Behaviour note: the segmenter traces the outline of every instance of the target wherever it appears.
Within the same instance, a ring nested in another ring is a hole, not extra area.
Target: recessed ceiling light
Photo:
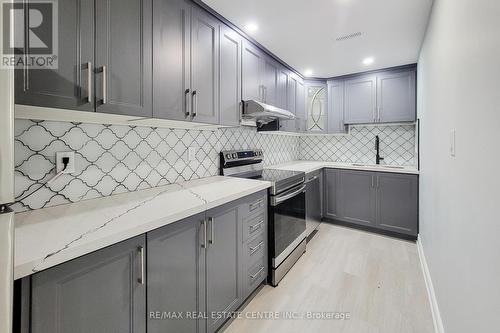
[[[254,32],[258,30],[258,26],[257,24],[253,22],[251,22],[247,23],[244,27],[244,29],[248,32]]]
[[[304,75],[307,76],[312,76],[313,72],[312,69],[307,69],[304,71]]]
[[[367,57],[369,58],[365,58],[363,61],[364,66],[365,65],[369,65],[373,63],[374,62],[374,58],[372,57]]]

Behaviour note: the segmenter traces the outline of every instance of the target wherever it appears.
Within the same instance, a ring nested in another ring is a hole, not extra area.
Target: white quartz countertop
[[[269,182],[219,176],[215,176],[156,188],[95,199],[16,214],[15,219],[15,278],[21,278],[116,243],[149,231],[268,188]]]
[[[419,174],[419,170],[414,167],[406,166],[396,166],[378,165],[374,165],[355,163],[326,162],[318,161],[304,161],[301,160],[297,161],[293,161],[278,165],[268,166],[265,168],[271,169],[275,169],[297,171],[304,171],[306,174],[324,168],[333,168],[346,169],[359,170],[374,171],[396,173],[415,174]]]

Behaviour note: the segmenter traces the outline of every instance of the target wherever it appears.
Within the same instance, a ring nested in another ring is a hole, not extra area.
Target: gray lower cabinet
[[[137,333],[146,332],[146,288],[144,272],[141,268],[145,257],[146,236],[142,235],[76,259],[36,274],[32,275],[31,310],[31,333],[84,333],[89,332],[98,333],[121,332]]]
[[[376,107],[376,85],[377,81],[375,75],[364,75],[364,76],[348,79],[344,81],[345,87],[345,107],[344,111],[345,119],[345,123],[349,124],[372,123],[376,121],[376,117],[375,113]]]
[[[377,75],[377,122],[385,123],[388,122],[404,122],[416,120],[416,70],[406,70],[400,71],[381,73]]]
[[[152,27],[152,0],[123,0],[119,1],[103,0],[96,2],[96,55],[95,64],[96,68],[95,79],[95,102],[97,112],[146,117],[152,117]]]
[[[418,233],[418,175],[337,169],[326,168],[324,172],[324,217],[330,219],[369,227],[377,229],[415,237]]]
[[[376,194],[374,186],[374,177],[373,173],[369,172],[349,170],[340,170],[337,186],[337,207],[340,218],[346,222],[367,226],[375,226],[375,214]]]
[[[412,175],[389,173],[378,173],[376,186],[377,188],[377,208],[376,212],[377,216],[377,227],[381,229],[414,236],[418,235],[418,175]]]
[[[20,104],[78,110],[83,111],[94,111],[93,94],[92,87],[93,83],[94,47],[94,0],[67,0],[58,2],[58,69],[38,69],[27,67],[15,70],[15,103]],[[27,49],[19,50],[26,54],[30,53]]]
[[[338,218],[337,196],[339,177],[340,171],[337,169],[326,168],[324,170],[323,193],[323,217],[334,219]]]
[[[203,318],[194,319],[185,317],[186,313],[205,313],[205,263],[204,232],[203,225],[205,218],[205,214],[201,213],[153,231],[147,234],[148,251],[147,266],[147,299],[148,333],[177,332],[206,332],[205,322]],[[169,313],[182,313],[184,317],[175,319],[161,318],[157,313]]]
[[[220,72],[220,89],[219,93],[220,103],[220,124],[230,126],[239,126],[240,122],[241,108],[241,63],[242,41],[241,36],[227,26],[222,24],[220,31],[220,60],[219,64]]]
[[[212,314],[230,312],[236,310],[243,300],[242,289],[239,278],[242,253],[241,252],[242,235],[241,224],[242,219],[238,207],[238,203],[232,203],[207,211],[207,237],[208,243],[206,253],[206,291],[208,320],[207,325],[207,332],[214,332],[225,322],[227,318],[218,316]]]

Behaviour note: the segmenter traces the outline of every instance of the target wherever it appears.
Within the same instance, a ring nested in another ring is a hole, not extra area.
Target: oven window
[[[273,218],[274,222],[272,227],[274,232],[274,257],[277,257],[295,240],[306,230],[305,213],[305,193],[303,192],[273,207]]]

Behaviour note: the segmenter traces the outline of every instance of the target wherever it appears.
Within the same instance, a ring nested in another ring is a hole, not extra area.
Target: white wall
[[[434,6],[419,61],[418,112],[421,122],[420,232],[445,330],[449,333],[496,332],[500,329],[500,0],[435,0]],[[452,158],[449,153],[450,133],[451,129],[456,129],[456,157]]]

